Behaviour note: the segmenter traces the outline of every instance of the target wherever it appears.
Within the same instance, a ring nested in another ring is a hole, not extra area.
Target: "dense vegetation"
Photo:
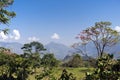
[[[33,79],[39,80],[43,79],[44,80],[77,80],[81,78],[85,80],[100,80],[98,79],[104,80],[108,79],[109,80],[115,80],[119,79],[120,73],[120,61],[119,59],[117,60],[113,58],[113,55],[107,54],[102,55],[104,56],[97,58],[99,59],[92,59],[97,63],[91,63],[91,59],[87,60],[88,61],[83,61],[80,55],[78,54],[76,54],[72,55],[72,58],[66,62],[67,61],[61,61],[57,60],[54,56],[54,54],[49,53],[43,54],[43,57],[40,57],[41,51],[44,50],[45,50],[44,47],[41,43],[37,42],[30,42],[32,43],[27,43],[29,44],[34,43],[41,44],[38,48],[38,46],[33,48],[32,44],[31,46],[27,47],[25,47],[26,43],[22,48],[22,49],[25,48],[25,49],[25,53],[20,55],[11,53],[10,50],[2,47],[0,49],[0,79],[3,80],[26,80],[30,78],[30,75],[35,75],[31,77],[35,77]],[[80,68],[81,69],[83,68],[83,70],[81,70],[77,69],[78,70],[74,72],[74,71],[76,68]],[[70,68],[73,70],[72,72],[69,72]],[[40,52],[36,52],[36,50],[40,50]],[[26,51],[27,50],[31,50],[34,52],[28,51]],[[86,64],[91,64],[88,66],[86,66]],[[78,76],[80,75],[83,75],[82,77]],[[96,65],[97,66],[92,66],[92,65]],[[86,72],[86,76],[85,78],[85,74]],[[77,76],[74,75],[77,74]],[[43,49],[38,49],[41,48]],[[32,48],[29,47],[31,47],[32,46]],[[79,72],[80,70],[81,72]],[[82,74],[80,73],[82,72]]]

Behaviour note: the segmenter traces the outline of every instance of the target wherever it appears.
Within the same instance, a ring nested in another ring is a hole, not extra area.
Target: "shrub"
[[[117,62],[113,59],[113,55],[107,54],[109,55],[104,55],[104,56],[98,59],[97,63],[97,67],[93,73],[88,73],[87,71],[86,75],[86,79],[84,80],[115,80],[119,79],[120,73],[120,71],[118,70],[116,70],[116,68],[119,69],[119,64],[120,66],[119,62]]]
[[[64,69],[62,73],[60,78],[58,79],[61,80],[76,80],[76,79],[73,75],[72,73],[68,73],[66,69]]]

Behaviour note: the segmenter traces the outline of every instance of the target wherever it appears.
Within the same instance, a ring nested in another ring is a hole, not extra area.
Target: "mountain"
[[[23,44],[15,42],[9,42],[11,43],[7,42],[0,42],[0,47],[3,47],[7,48],[11,50],[11,52],[19,54],[22,54],[23,52],[21,49],[21,48],[23,45]]]
[[[48,50],[45,52],[49,53],[53,53],[54,54],[56,58],[60,59],[65,60],[65,61],[71,59],[69,58],[73,58],[70,56],[77,53],[76,49],[71,48],[63,44],[52,42],[48,43],[50,44],[45,45],[45,48]],[[89,44],[87,47],[87,51],[89,51],[89,55],[88,53],[89,56],[94,56],[95,58],[96,54],[92,52],[96,52],[95,47],[94,46]],[[79,54],[82,56],[85,56],[83,55]]]
[[[46,50],[47,49],[44,53],[54,53],[55,57],[59,59],[63,59],[68,53],[69,55],[69,52],[70,48],[62,44],[57,43],[53,42],[48,43],[50,44],[45,45]],[[11,52],[19,54],[22,54],[23,52],[21,49],[22,46],[23,48],[23,44],[22,44],[15,42],[10,42],[12,43],[6,42],[0,42],[0,47],[4,47],[7,48],[11,50]]]
[[[52,42],[51,42],[46,45],[45,46],[46,50],[47,49],[44,53],[53,53],[54,54],[56,58],[60,59],[64,59],[66,55],[70,55],[76,52],[76,50],[69,47],[63,44]],[[8,48],[12,51],[11,52],[19,54],[22,54],[23,52],[21,49],[22,46],[23,48],[23,44],[16,42],[10,42],[12,43],[8,42],[0,42],[0,47],[3,47]],[[115,56],[115,58],[119,58],[120,56],[120,54],[117,53],[120,53],[120,48],[119,50],[120,46],[120,44],[119,42],[116,46],[111,47],[111,49],[105,50],[109,52],[109,53],[113,53]],[[88,56],[96,57],[97,55],[97,53],[94,45],[90,43],[91,44],[89,44],[86,46],[87,50],[88,54],[89,52]],[[82,54],[81,56],[83,56]]]
[[[52,42],[48,43],[50,44],[45,45],[45,49],[46,48],[48,53],[53,53],[54,54],[56,58],[61,59],[63,59],[66,55],[70,53],[71,52],[69,52],[71,48],[66,46],[66,45],[58,43]]]

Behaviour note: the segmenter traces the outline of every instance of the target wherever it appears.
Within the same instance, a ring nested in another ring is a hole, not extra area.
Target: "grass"
[[[66,69],[69,73],[73,73],[73,75],[77,78],[75,79],[80,80],[84,78],[85,77],[85,73],[88,72],[92,72],[94,70],[92,68],[88,68],[82,67],[80,68],[66,68]],[[61,71],[62,71],[62,70],[61,69]]]
[[[62,70],[65,69],[69,72],[67,73],[73,73],[73,74],[76,78],[77,80],[81,80],[85,77],[85,73],[88,72],[92,72],[93,70],[93,68],[88,68],[84,67],[78,68],[68,68],[64,67],[66,68],[61,67],[57,67],[53,69],[53,71],[52,75],[56,78],[58,79],[61,75],[62,74]],[[28,80],[37,80],[35,78],[35,74],[31,75],[30,74]],[[36,71],[41,71],[39,69]],[[47,79],[42,79],[45,80]]]

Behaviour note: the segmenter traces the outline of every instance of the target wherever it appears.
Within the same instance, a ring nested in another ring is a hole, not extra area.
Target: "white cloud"
[[[20,38],[20,34],[19,30],[14,29],[12,32],[13,33],[8,33],[6,36],[2,30],[0,33],[0,40],[4,41],[7,40],[19,40]]]
[[[33,37],[29,37],[28,40],[31,41],[39,41],[39,38]]]
[[[60,39],[59,35],[56,33],[55,33],[50,37],[53,39]]]
[[[116,26],[115,29],[117,32],[120,32],[120,26]]]
[[[1,31],[0,34],[0,39],[4,40],[8,39],[8,36],[3,33],[5,32]]]
[[[15,40],[19,40],[20,39],[20,35],[19,30],[14,29],[13,32],[13,36],[9,36],[12,37],[14,37]]]

